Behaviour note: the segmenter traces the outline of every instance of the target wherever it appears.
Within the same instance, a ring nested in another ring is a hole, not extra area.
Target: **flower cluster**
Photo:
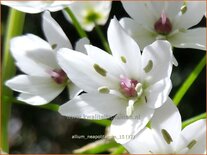
[[[205,2],[189,2],[185,1],[169,2],[165,1],[159,2],[152,2],[148,1],[138,2],[129,2],[123,1],[122,5],[131,18],[124,17],[119,22],[115,16],[110,21],[107,31],[107,38],[110,52],[91,45],[88,38],[83,38],[78,41],[74,49],[62,29],[52,17],[49,11],[55,11],[62,10],[66,19],[73,23],[75,18],[83,30],[92,31],[95,26],[99,25],[103,25],[107,22],[111,8],[111,2],[97,2],[55,1],[51,2],[35,1],[28,2],[2,1],[3,4],[28,13],[38,13],[43,11],[42,16],[42,26],[47,42],[36,35],[31,34],[15,37],[10,41],[10,50],[18,68],[26,74],[18,75],[6,81],[5,85],[15,91],[20,92],[17,99],[32,105],[41,105],[49,103],[62,93],[66,86],[69,91],[69,101],[61,105],[58,111],[61,115],[73,118],[90,119],[105,119],[113,117],[109,132],[115,137],[116,142],[122,144],[130,153],[137,154],[202,154],[206,152],[206,119],[199,120],[189,125],[182,130],[182,125],[181,116],[177,108],[169,97],[172,88],[171,75],[173,68],[173,64],[177,66],[177,62],[173,54],[173,47],[184,48],[194,48],[206,51],[206,28],[191,28],[201,20],[205,14]],[[67,8],[74,14],[72,16],[63,8]],[[125,138],[119,138],[123,134]],[[136,138],[126,138],[131,136]]]

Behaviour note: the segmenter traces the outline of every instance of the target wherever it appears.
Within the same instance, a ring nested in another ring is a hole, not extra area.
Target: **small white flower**
[[[65,87],[65,86],[69,84],[70,97],[73,97],[80,89],[76,87],[73,83],[69,81],[65,73],[60,67],[57,62],[56,57],[56,52],[59,48],[63,47],[72,48],[70,42],[59,25],[51,16],[49,12],[45,12],[43,15],[43,29],[48,42],[47,42],[36,36],[32,34],[23,35],[23,36],[16,37],[11,40],[10,49],[13,56],[16,61],[16,64],[22,72],[26,73],[27,75],[23,74],[6,81],[6,85],[12,89],[21,93],[18,97],[18,100],[23,101],[29,104],[36,105],[40,105],[48,103],[60,94]],[[82,39],[82,44],[86,43]]]
[[[199,1],[193,2],[187,1],[183,1],[169,2],[165,1],[159,2],[126,2],[122,2],[124,8],[127,12],[133,19],[127,18],[122,18],[120,21],[121,24],[127,31],[139,44],[142,49],[156,40],[160,39],[164,39],[169,41],[174,47],[183,48],[193,48],[202,50],[206,50],[206,28],[200,28],[188,29],[200,22],[205,13],[206,7],[206,3]]]
[[[107,21],[111,8],[111,2],[109,1],[99,1],[101,2],[95,1],[96,2],[90,1],[83,1],[79,2],[76,2],[70,5],[69,7],[79,22],[82,27],[87,31],[91,31],[94,28],[95,24],[104,25]],[[66,11],[63,11],[66,18],[66,20],[67,18],[70,22],[71,20]]]
[[[4,0],[0,2],[2,3],[0,4],[8,6],[23,12],[30,13],[39,13],[48,10],[52,12],[58,11],[64,9],[64,8],[74,2],[70,1],[12,1]]]
[[[206,151],[206,119],[202,119],[195,122],[191,124],[186,127],[181,131],[182,126],[181,117],[179,112],[177,108],[169,98],[166,104],[156,110],[153,117],[151,121],[151,127],[149,128],[145,127],[141,132],[136,135],[135,139],[123,145],[131,154],[204,154]]]
[[[170,44],[166,41],[157,41],[146,47],[141,55],[139,47],[133,39],[124,31],[119,23],[116,19],[112,19],[108,29],[108,41],[113,55],[109,54],[96,47],[89,45],[85,45],[86,50],[88,55],[82,54],[66,48],[58,51],[57,59],[60,65],[74,83],[88,93],[76,97],[60,107],[59,111],[63,116],[93,119],[102,119],[111,117],[116,115],[112,122],[111,131],[115,138],[120,144],[130,140],[129,136],[137,133],[145,126],[152,116],[155,109],[161,106],[166,100],[171,89],[171,82],[170,77],[172,69],[172,53]],[[126,138],[119,137],[123,134]]]

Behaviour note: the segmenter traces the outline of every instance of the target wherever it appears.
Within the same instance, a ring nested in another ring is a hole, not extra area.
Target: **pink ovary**
[[[137,92],[135,88],[138,83],[138,81],[133,79],[130,79],[126,77],[121,77],[120,85],[121,91],[125,96],[129,97],[133,97],[137,96]]]

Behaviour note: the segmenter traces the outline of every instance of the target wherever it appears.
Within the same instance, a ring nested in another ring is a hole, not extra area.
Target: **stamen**
[[[104,69],[97,64],[94,64],[93,66],[96,72],[105,77],[107,73],[105,69]]]
[[[57,44],[53,44],[51,45],[52,49],[55,49],[57,46]]]
[[[136,87],[135,88],[136,92],[137,90],[137,96],[139,97],[143,94],[143,90],[142,85],[141,83],[137,83]]]
[[[127,62],[125,57],[123,56],[121,56],[121,60],[124,64],[125,63]]]
[[[187,10],[187,5],[185,1],[182,7],[181,5],[181,13],[184,14],[185,14]]]
[[[151,71],[153,67],[153,63],[152,60],[149,60],[146,66],[145,68],[144,66],[144,70],[146,74],[147,73]]]
[[[170,135],[167,131],[168,130],[162,129],[161,131],[162,135],[165,140],[167,144],[169,144],[173,141]]]
[[[192,140],[187,146],[190,150],[197,142],[196,140]]]
[[[110,91],[107,87],[103,86],[104,87],[99,87],[98,90],[99,92],[104,94],[108,94]]]
[[[134,105],[133,107],[134,103],[134,100],[129,100],[128,105],[126,109],[126,114],[128,117],[131,116],[134,110]]]

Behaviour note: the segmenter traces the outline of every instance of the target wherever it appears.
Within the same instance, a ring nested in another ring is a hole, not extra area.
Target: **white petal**
[[[135,138],[128,142],[122,145],[129,151],[130,154],[151,154],[156,153],[161,150],[158,150],[158,147],[156,139],[154,139],[153,134],[153,133],[149,128],[145,128],[137,134]]]
[[[64,48],[60,50],[59,49],[57,57],[59,64],[63,70],[64,70],[71,81],[86,92],[97,91],[99,87],[106,86],[110,89],[115,87],[114,83],[108,77],[108,73],[107,71],[106,76],[104,76],[95,71],[94,65],[97,64],[88,56],[80,52],[78,52],[68,49],[64,49]],[[100,66],[100,67],[104,68],[101,66]]]
[[[172,139],[172,141],[175,141],[181,132],[182,123],[181,121],[181,117],[179,112],[177,108],[174,104],[170,98],[169,98],[164,105],[157,109],[156,109],[153,117],[151,121],[151,128],[155,130],[162,141],[168,146],[162,134],[162,129],[166,130],[168,132]]]
[[[145,26],[145,28],[152,30],[154,29],[154,23],[156,22],[158,14],[155,14],[155,12],[150,4],[150,2],[128,2],[124,1],[123,3],[122,1],[123,6],[126,11],[135,21],[144,26]]]
[[[13,56],[16,61],[17,66],[24,72],[27,74],[31,75],[44,76],[48,76],[45,70],[50,69],[47,67],[37,63],[28,57],[27,53],[32,51],[36,52],[37,51],[41,52],[44,51],[48,51],[52,50],[49,44],[48,43],[37,36],[30,34],[29,34],[22,36],[13,38],[10,43],[10,49]],[[21,44],[24,43],[24,45]]]
[[[160,40],[156,41],[150,45],[144,48],[142,55],[142,61],[143,73],[148,80],[149,83],[154,83],[160,80],[165,78],[169,78],[171,74],[172,70],[172,64],[173,56],[171,47],[170,43],[166,41],[165,41]],[[152,63],[152,68],[149,72],[145,73],[144,70],[144,69],[148,64],[151,59]]]
[[[70,8],[73,13],[78,21],[79,21],[80,25],[87,31],[91,31],[94,27],[95,25],[93,21],[86,20],[89,13],[95,13],[99,15],[100,17],[95,21],[97,24],[104,25],[106,22],[108,18],[111,8],[111,2],[100,1],[100,2],[85,1],[83,2],[76,2],[70,5]],[[63,11],[64,14],[67,20],[69,20],[71,23],[71,20],[66,11]]]
[[[87,53],[85,47],[84,46],[88,44],[90,44],[90,40],[87,38],[86,37],[79,39],[76,43],[75,50],[86,54]]]
[[[168,98],[170,92],[172,88],[172,83],[170,79],[171,78],[166,78],[162,80],[161,80],[158,82],[157,82],[149,87],[148,87],[146,91],[148,95],[147,96],[147,101],[146,105],[150,107],[150,108],[154,108],[154,109],[159,107],[163,105],[165,103]]]
[[[55,81],[52,80],[52,78],[46,77],[39,77],[24,75],[19,75],[15,77],[7,81],[6,80],[6,85],[15,91],[17,91],[23,93],[35,95],[40,95],[38,96],[45,95],[52,95],[49,93],[52,93],[54,97],[54,98],[63,90],[64,86],[65,85],[56,84]]]
[[[95,61],[93,62],[95,62],[101,66],[109,72],[110,74],[115,75],[115,76],[117,79],[117,81],[119,81],[120,75],[123,74],[123,71],[121,67],[116,60],[113,56],[102,50],[94,46],[90,45],[86,45],[85,47],[87,51],[88,56],[92,59]]]
[[[67,37],[63,31],[62,29],[57,22],[53,19],[48,11],[46,11],[45,13],[44,11],[42,18],[43,16],[43,26],[42,24],[44,32],[44,33],[51,46],[57,46],[53,49],[58,50],[60,48],[72,48],[71,44]]]
[[[141,105],[134,105],[134,109],[133,113],[130,117],[126,116],[126,109],[121,113],[120,113],[113,119],[110,130],[111,130],[111,132],[117,142],[123,144],[131,140],[139,131],[143,129],[151,118],[154,112],[154,110],[149,108],[145,105],[143,104],[139,104]]]
[[[107,22],[109,15],[109,14],[111,10],[111,6],[112,2],[110,1],[101,1],[99,2],[95,1],[97,2],[92,2],[90,3],[94,3],[94,7],[96,11],[96,12],[100,12],[102,17],[103,18],[101,18],[97,20],[97,24],[103,25]]]
[[[195,28],[193,29],[187,30],[183,32],[180,32],[176,34],[169,38],[169,40],[173,46],[180,48],[191,48],[203,50],[206,50],[206,28]]]
[[[187,29],[199,23],[205,14],[206,10],[206,2],[198,1],[188,1],[186,2],[187,6],[187,10],[184,14],[180,15],[177,17],[177,21],[175,21],[174,26],[175,24],[177,28],[183,28]]]
[[[54,51],[52,50],[39,50],[35,51],[28,51],[26,54],[27,57],[31,59],[37,64],[40,66],[43,66],[41,67],[46,68],[45,71],[46,73],[49,70],[57,69],[60,68],[58,64],[56,59],[56,55]],[[34,68],[29,68],[32,69]]]
[[[141,73],[141,55],[139,47],[135,41],[125,32],[117,20],[115,18],[111,20],[108,30],[107,35],[108,33],[108,39],[110,48],[114,57],[116,57],[117,61],[124,66],[125,70],[128,72],[128,76],[135,79],[139,79],[139,77],[138,77]],[[126,63],[123,62],[122,59],[124,57],[126,61]]]
[[[144,48],[144,47],[152,43],[156,40],[156,37],[153,32],[149,31],[146,29],[140,24],[134,20],[129,18],[122,18],[120,21],[120,23],[130,36],[133,37],[138,44],[142,51]]]
[[[22,93],[17,97],[17,99],[23,102],[28,103],[28,104],[37,106],[46,104],[50,102],[55,98],[57,97],[55,96],[59,96],[58,95],[62,90],[63,89],[58,89],[60,90],[55,92],[57,93],[49,93],[48,91],[48,94],[34,95]]]
[[[28,13],[38,13],[44,10],[41,9],[43,8],[41,7],[45,7],[45,4],[39,1],[27,2],[7,1],[1,1],[1,4],[8,6],[20,11]]]
[[[69,5],[74,2],[59,1],[57,2],[52,2],[36,1],[31,1],[25,2],[27,1],[22,2],[12,1],[1,1],[1,4],[6,5],[13,8],[23,12],[30,13],[37,13],[41,12],[45,10],[56,11],[60,10],[64,8],[64,5]]]
[[[83,91],[82,89],[81,89],[71,82],[68,84],[69,96],[69,98],[72,99],[73,98]]]
[[[125,105],[123,100],[120,99],[115,96],[107,94],[92,94],[88,93],[90,94],[83,94],[79,96],[77,96],[68,102],[60,106],[59,111],[60,114],[64,116],[71,117],[87,119],[93,119],[98,120],[108,118],[116,114],[117,114],[118,111],[123,109]]]
[[[203,120],[199,120],[191,124],[186,127],[185,127],[181,133],[188,141],[189,143],[193,140],[196,140],[197,141],[195,145],[188,151],[188,154],[204,154],[206,150],[206,119],[201,119]],[[186,145],[188,145],[187,143]]]
[[[175,17],[180,11],[181,6],[183,5],[183,1],[169,2],[171,1],[163,1],[161,2],[151,2],[152,8],[156,13],[158,15],[158,19],[157,20],[159,19],[163,11],[164,11],[164,12],[169,19],[170,19],[170,20],[172,24]]]

